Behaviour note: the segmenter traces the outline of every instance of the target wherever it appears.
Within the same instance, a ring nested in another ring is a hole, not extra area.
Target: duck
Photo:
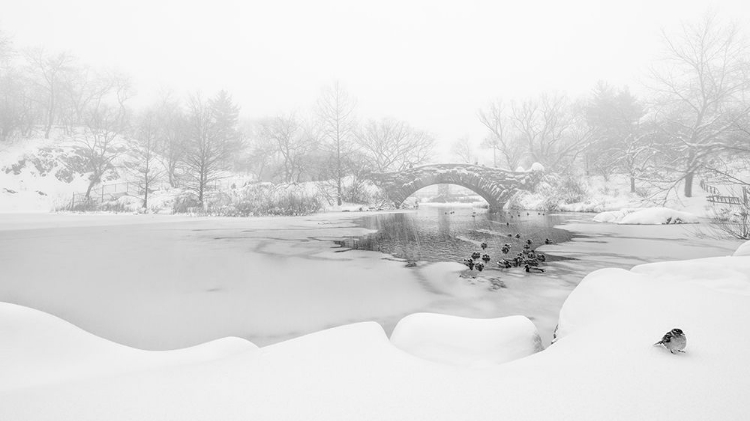
[[[509,261],[505,259],[501,259],[501,260],[497,262],[499,268],[508,268],[512,267],[512,265]]]
[[[537,254],[537,259],[542,262],[545,262],[546,260],[546,256],[544,254],[540,253]]]
[[[527,245],[531,245],[532,244],[532,240],[531,239],[527,239],[526,243]]]
[[[545,244],[549,245],[550,244],[552,243],[550,239],[546,238],[545,240]]]
[[[520,233],[518,234],[517,235],[516,233],[515,238],[520,239],[521,237]]]
[[[472,259],[475,260],[479,259],[481,256],[482,255],[478,252],[473,252],[471,256]]]
[[[506,226],[509,226],[510,225],[509,222],[506,222]]]
[[[501,250],[503,254],[508,254],[509,250],[510,252],[510,247],[506,247],[504,246]]]
[[[471,270],[473,270],[475,265],[473,261],[474,260],[469,260],[464,262],[464,264]]]
[[[481,263],[477,263],[476,265],[476,269],[480,272],[484,269],[484,264]]]
[[[537,267],[533,267],[527,264],[525,266],[525,271],[530,273],[534,272],[535,273],[544,273],[545,271],[545,269]]]
[[[488,246],[486,242],[482,242],[480,246],[483,250],[487,248],[487,246]]]
[[[482,257],[482,260],[486,263],[484,264],[488,264],[490,260],[491,260],[489,255],[488,254],[484,254]]]

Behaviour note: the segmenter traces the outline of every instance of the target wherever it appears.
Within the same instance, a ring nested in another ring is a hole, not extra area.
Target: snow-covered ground
[[[589,274],[567,299],[560,312],[557,342],[543,351],[476,365],[422,358],[421,354],[452,356],[456,349],[482,356],[490,343],[507,351],[522,348],[511,341],[530,332],[522,319],[487,321],[424,315],[404,318],[403,327],[412,334],[390,341],[380,325],[370,322],[349,324],[258,349],[244,340],[228,338],[184,350],[160,352],[141,351],[117,345],[83,331],[51,315],[11,304],[0,304],[0,373],[0,420],[130,420],[134,419],[227,420],[267,419],[278,420],[495,420],[499,419],[612,420],[742,420],[750,410],[745,394],[750,388],[750,336],[742,334],[750,317],[750,259],[741,252],[734,256],[642,265],[629,270],[605,269]],[[688,335],[686,354],[670,354],[665,348],[653,346],[665,332],[678,326]],[[16,230],[5,231],[4,239],[19,239],[33,233],[48,235],[46,228],[21,234]],[[306,244],[266,244],[303,255]],[[476,334],[493,331],[502,338],[483,340]],[[379,271],[388,261],[377,262],[380,277],[396,276]],[[57,289],[57,299],[74,298]],[[296,228],[317,231],[298,223]],[[130,308],[134,318],[141,308]],[[158,223],[153,229],[171,229]],[[184,321],[191,327],[197,320]]]

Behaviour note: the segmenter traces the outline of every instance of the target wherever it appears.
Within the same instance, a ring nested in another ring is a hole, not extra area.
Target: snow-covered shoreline
[[[480,351],[480,365],[439,363],[404,352],[392,344],[379,325],[369,322],[339,326],[259,349],[245,340],[228,338],[188,349],[172,351],[141,351],[111,343],[48,314],[11,304],[0,304],[0,337],[5,339],[0,351],[0,419],[19,420],[233,419],[314,420],[437,420],[554,419],[558,420],[645,419],[676,420],[743,419],[750,410],[750,402],[743,397],[750,388],[749,337],[741,334],[750,315],[750,257],[746,256],[747,242],[732,256],[640,265],[630,270],[604,269],[589,274],[566,300],[560,313],[557,342],[543,351],[505,363],[489,364]],[[685,354],[674,355],[652,344],[674,326],[683,329],[689,339]],[[486,342],[455,338],[432,344],[434,354],[449,355],[454,346],[480,346]],[[433,336],[436,328],[453,323],[450,318],[411,322],[410,330]],[[487,332],[485,320],[477,320],[478,332]],[[511,335],[526,329],[499,329]],[[462,319],[461,323],[471,327],[471,319]]]

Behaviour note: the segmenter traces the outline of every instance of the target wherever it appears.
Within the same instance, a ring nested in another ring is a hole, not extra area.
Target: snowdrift
[[[413,355],[433,361],[467,367],[481,367],[508,362],[525,357],[542,350],[541,340],[534,324],[527,317],[517,316],[489,319],[472,319],[447,315],[418,313],[403,318],[396,326],[391,335],[391,342],[399,348]]]
[[[684,212],[662,207],[657,207],[653,208],[625,208],[618,211],[610,211],[597,214],[593,219],[595,222],[616,223],[621,224],[654,225],[670,224],[699,223],[698,217],[692,213]]]
[[[750,256],[739,255],[637,266],[633,270],[605,269],[590,273],[570,295],[561,309],[556,343],[544,350],[508,362],[467,368],[454,364],[459,351],[493,342],[481,351],[505,353],[528,346],[531,328],[523,317],[487,321],[423,315],[405,317],[391,342],[377,323],[365,322],[330,329],[259,349],[240,339],[227,339],[180,351],[143,352],[108,342],[44,313],[10,304],[0,304],[0,420],[130,420],[134,419],[227,420],[267,419],[278,420],[520,420],[543,419],[568,420],[745,420],[750,407],[746,394],[750,387],[750,335],[744,335],[750,315]],[[675,326],[687,334],[686,354],[673,354],[653,344]],[[497,334],[523,338],[523,347],[501,344],[498,339],[484,336]],[[450,357],[447,364],[416,356],[418,350]],[[444,351],[455,344],[456,353]]]

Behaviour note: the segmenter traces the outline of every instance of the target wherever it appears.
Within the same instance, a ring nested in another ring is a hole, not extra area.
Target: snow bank
[[[691,213],[678,211],[677,210],[661,207],[656,207],[652,208],[625,208],[618,211],[613,211],[601,212],[592,219],[596,222],[616,223],[621,224],[652,225],[692,223],[698,223],[699,221],[697,216]]]
[[[734,252],[733,256],[750,256],[750,241],[748,241],[744,243]]]
[[[418,357],[437,362],[468,367],[484,367],[495,364],[500,364],[528,356],[542,350],[541,340],[534,324],[525,316],[515,316],[491,319],[472,319],[447,315],[427,313],[417,313],[403,318],[396,326],[391,336],[391,342],[400,349]]]
[[[617,223],[623,219],[627,215],[631,213],[643,209],[641,208],[624,208],[619,210],[613,211],[609,211],[601,212],[594,216],[593,220],[594,222],[611,223]]]
[[[257,353],[258,347],[243,339],[231,337],[224,338],[193,347],[172,351],[143,351],[104,340],[54,316],[29,308],[7,303],[0,303],[0,335],[4,344],[0,346],[0,391],[49,384],[56,384],[124,373],[200,362],[222,358],[239,353]]]

